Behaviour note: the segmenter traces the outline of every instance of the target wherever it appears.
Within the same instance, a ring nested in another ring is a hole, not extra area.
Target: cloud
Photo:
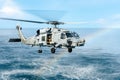
[[[62,21],[78,21],[78,24],[83,24],[82,25],[83,27],[84,25],[89,28],[90,27],[97,27],[95,26],[102,27],[110,27],[110,25],[113,29],[113,26],[119,27],[120,29],[119,25],[120,21],[120,16],[119,12],[118,14],[111,15],[113,11],[110,10],[111,13],[105,12],[107,13],[104,13],[102,12],[103,8],[101,10],[96,7],[105,7],[105,6],[100,6],[106,4],[117,3],[117,0],[106,1],[104,0],[92,0],[90,1],[86,0],[82,1],[78,0],[72,1],[74,0],[68,0],[64,1],[64,0],[59,1],[53,0],[43,0],[31,1],[30,0],[29,5],[27,1],[21,0],[16,0],[18,1],[12,0],[0,0],[0,17],[8,17],[13,18],[26,19],[37,20],[38,18],[39,21],[40,16],[39,19],[36,15],[36,19],[35,16],[28,14],[30,13],[26,13],[20,8],[26,9],[39,10],[37,9],[42,10],[63,10],[68,11],[67,15],[64,16],[64,18],[62,18]],[[76,24],[76,22],[71,22],[72,24]],[[19,7],[19,6],[21,2],[21,7]],[[19,5],[17,4],[18,2],[19,4]],[[107,10],[106,8],[105,8],[106,11]],[[108,16],[109,14],[111,16]],[[107,15],[108,17],[106,18]],[[105,5],[107,6],[109,5]],[[22,24],[24,24],[23,22]],[[77,25],[79,26],[81,25],[79,25]],[[105,15],[105,18],[104,16]],[[82,22],[79,22],[80,21]]]
[[[106,18],[101,18],[95,21],[97,23],[95,24],[102,25],[102,27],[111,28],[120,28],[120,14],[114,14]]]
[[[94,22],[100,24],[105,24],[107,22],[106,19],[102,18],[100,18]]]
[[[80,7],[82,10],[85,6],[86,8],[90,7],[94,7],[92,6],[97,7],[99,5],[101,8],[102,6],[100,5],[105,4],[107,4],[112,1],[107,2],[109,1],[107,0],[108,1],[102,0],[73,0],[75,1],[71,0],[58,0],[60,1],[56,0],[38,0],[34,1],[34,0],[29,1],[29,5],[27,1],[23,0],[15,0],[16,2],[22,5],[22,8],[27,9],[33,9],[48,10],[69,10],[67,11],[72,10],[72,11],[75,10],[80,10]]]
[[[112,17],[112,19],[116,20],[120,20],[120,14],[114,14]]]
[[[21,10],[21,8],[13,0],[0,0],[0,2],[2,2],[2,3],[0,3],[0,16],[1,18],[16,18],[17,19],[18,18],[18,19],[27,19],[26,17],[29,17],[27,16],[28,14],[23,11],[23,10]],[[0,25],[1,25],[0,28],[11,28],[14,27],[16,24],[20,24],[21,22],[16,22],[16,21],[0,20]],[[8,23],[8,24],[5,23]],[[8,25],[9,24],[9,25]]]
[[[108,25],[109,24],[110,27],[111,25],[111,28],[120,28],[120,14],[114,14],[108,19],[109,21]]]
[[[98,28],[96,27],[101,28],[120,28],[120,14],[114,14],[103,18],[99,18],[95,20],[89,21],[85,21],[85,23],[84,24],[88,26],[90,26],[92,27],[86,27],[89,28]],[[93,26],[91,26],[91,25],[92,25]]]
[[[0,5],[0,17],[22,17],[23,15],[23,11],[17,6],[13,0],[6,0],[1,2],[3,3],[1,7]]]

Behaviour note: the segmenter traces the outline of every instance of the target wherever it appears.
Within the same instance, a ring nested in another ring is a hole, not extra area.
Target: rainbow
[[[105,34],[109,33],[112,29],[113,28],[104,28],[100,29],[100,30],[88,35],[84,37],[87,43],[88,42],[89,42],[94,39]]]
[[[57,63],[58,59],[59,61],[64,55],[65,57],[65,55],[64,51],[60,51],[60,53],[53,55],[53,58],[52,59],[46,60],[42,67],[41,67],[33,72],[35,73],[33,74],[40,75],[41,75],[47,72],[47,69],[48,71],[51,67],[52,66],[56,63]],[[84,37],[86,41],[87,42],[88,42],[94,39],[95,38],[103,35],[110,32],[111,30],[111,28],[102,28],[104,29],[100,29],[100,30],[88,35]]]

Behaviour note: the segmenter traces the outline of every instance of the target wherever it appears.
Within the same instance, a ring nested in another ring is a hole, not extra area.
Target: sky
[[[0,17],[21,19],[32,20],[45,21],[56,20],[64,22],[70,22],[71,24],[62,25],[60,26],[66,27],[66,26],[70,27],[81,28],[120,28],[120,0],[0,0]],[[0,20],[0,28],[15,28],[16,25],[20,25],[26,28],[36,28],[44,26],[48,26],[49,25],[37,24],[12,21],[8,21]],[[76,21],[76,25],[75,23]]]

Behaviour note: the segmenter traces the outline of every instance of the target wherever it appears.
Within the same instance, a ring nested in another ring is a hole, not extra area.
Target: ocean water
[[[14,29],[0,29],[0,80],[120,80],[120,41],[120,29],[103,29],[89,28],[91,29],[85,28],[76,28],[78,29],[71,28],[73,29],[68,29],[79,33],[81,38],[85,38],[86,42],[85,46],[83,47],[78,47],[74,49],[72,53],[68,53],[66,49],[57,49],[56,54],[51,54],[50,50],[51,49],[47,47],[43,47],[43,53],[41,54],[36,51],[40,48],[38,47],[33,47],[25,45],[21,43],[10,43],[8,42],[9,38],[17,37],[17,31]],[[35,29],[23,29],[24,35],[27,37],[36,34]]]

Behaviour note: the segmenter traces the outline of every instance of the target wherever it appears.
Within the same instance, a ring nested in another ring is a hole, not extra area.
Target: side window
[[[61,39],[65,39],[66,36],[65,33],[61,33]]]
[[[42,38],[42,41],[45,41],[45,36],[42,36],[41,40]]]

